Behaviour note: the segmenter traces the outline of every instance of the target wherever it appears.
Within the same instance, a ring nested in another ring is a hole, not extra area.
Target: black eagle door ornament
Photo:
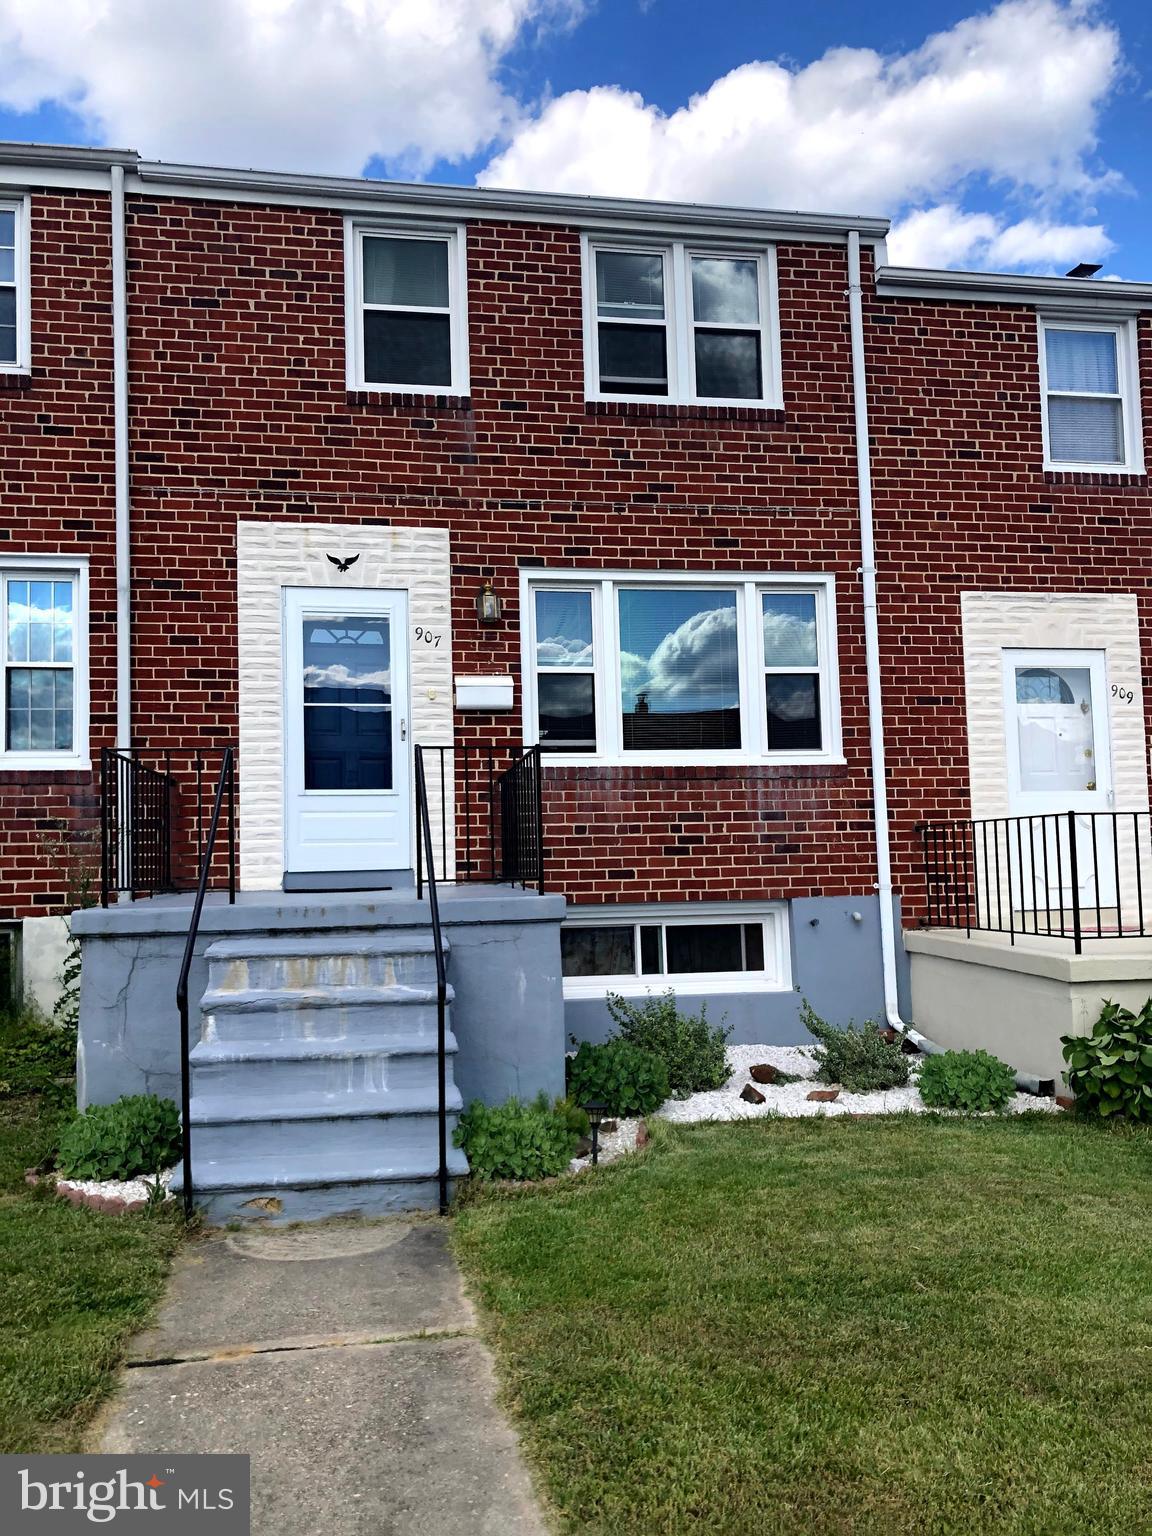
[[[334,565],[341,574],[347,573],[350,568],[359,560],[360,555],[356,554],[345,559],[341,559],[328,553],[326,557],[328,561]]]

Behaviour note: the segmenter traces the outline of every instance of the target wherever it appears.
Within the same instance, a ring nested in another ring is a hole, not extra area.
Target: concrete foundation
[[[451,1024],[459,1045],[453,1070],[465,1104],[475,1097],[494,1104],[510,1096],[561,1095],[564,1089],[564,1018],[560,970],[559,928],[565,909],[564,898],[498,887],[473,886],[441,890],[442,919],[451,948],[449,979],[455,991]],[[126,1094],[149,1092],[178,1098],[180,1081],[179,1026],[174,993],[191,913],[190,896],[160,898],[77,913],[72,922],[83,952],[78,1089],[80,1105],[112,1101]],[[241,893],[233,907],[221,895],[212,895],[204,909],[189,986],[194,1036],[199,1022],[199,1001],[207,985],[206,948],[219,938],[399,928],[429,931],[428,905],[405,892],[328,895]]]
[[[696,1012],[705,1000],[710,1021],[732,1027],[732,1044],[800,1045],[811,1039],[799,1020],[801,1002],[805,998],[820,1016],[838,1024],[883,1017],[884,1005],[878,897],[870,896],[801,899],[789,903],[792,988],[708,994],[706,998],[686,991],[681,998],[683,1009]],[[578,1040],[602,1041],[614,1030],[604,999],[570,998],[565,1003],[566,1030]],[[900,977],[903,1009],[908,1008],[907,967],[901,954]],[[667,990],[660,977],[653,977],[651,990],[654,995]],[[610,920],[611,908],[604,908],[605,920]],[[899,902],[894,917],[899,930]]]
[[[24,998],[50,1018],[62,991],[61,975],[66,957],[68,938],[67,920],[59,916],[23,918],[20,935],[21,979]]]
[[[1078,957],[1069,942],[1031,935],[1019,936],[1013,946],[1006,936],[932,930],[904,932],[904,945],[910,959],[912,1018],[918,1030],[947,1049],[986,1049],[1018,1071],[1062,1084],[1064,1065],[1060,1036],[1090,1032],[1106,999],[1138,1011],[1152,992],[1152,943],[1141,939],[1093,941]]]

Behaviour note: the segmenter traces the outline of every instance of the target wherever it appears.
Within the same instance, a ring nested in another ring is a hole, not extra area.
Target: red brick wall
[[[31,234],[33,369],[31,380],[0,376],[0,563],[24,554],[87,554],[90,558],[91,743],[94,752],[114,739],[114,519],[110,237],[107,197],[51,190],[33,194]],[[78,833],[91,837],[96,821],[97,803],[92,773],[0,772],[0,917],[32,915],[66,900],[66,861],[46,847]]]
[[[970,815],[960,596],[966,590],[1118,591],[1138,594],[1143,648],[1152,634],[1148,575],[1152,550],[1152,495],[1147,477],[1044,472],[1036,312],[1026,309],[984,304],[873,300],[869,306],[869,357],[886,732],[896,871],[906,894],[906,920],[915,921],[922,908],[916,821]],[[1152,325],[1146,316],[1139,323],[1144,424],[1152,422]]]
[[[584,394],[578,231],[476,223],[468,229],[471,399],[433,404],[349,395],[344,385],[343,222],[331,213],[135,201],[131,216],[137,710],[138,738],[158,746],[196,730],[235,736],[234,549],[238,517],[445,524],[452,531],[456,670],[519,671],[519,567],[833,570],[838,576],[846,769],[548,770],[546,832],[552,883],[580,900],[807,894],[869,890],[873,877],[864,757],[866,724],[857,583],[858,541],[843,249],[790,246],[779,251],[785,411],[586,406]],[[463,739],[519,739],[519,692],[515,716],[461,720]],[[505,623],[496,631],[478,628],[473,601],[485,575],[505,599]]]
[[[833,571],[837,577],[845,767],[548,770],[546,834],[555,885],[584,900],[866,893],[873,883],[845,251],[832,246],[785,244],[779,249],[784,411],[586,405],[584,394],[578,231],[480,222],[468,228],[471,395],[467,401],[354,396],[344,387],[343,224],[334,212],[134,198],[129,201],[136,739],[158,750],[236,738],[235,531],[238,518],[411,522],[452,530],[456,670],[519,672],[518,570],[522,567]],[[917,893],[914,822],[967,809],[959,591],[1001,585],[1141,589],[1148,546],[1147,483],[1086,484],[1042,472],[1034,315],[1021,309],[870,300],[868,318],[887,720],[899,884]],[[112,740],[114,636],[110,287],[107,200],[95,196],[43,192],[33,197],[34,374],[30,388],[0,391],[2,537],[13,552],[86,551],[92,558],[92,748]],[[62,897],[59,872],[38,844],[57,822],[90,827],[95,804],[89,775],[0,775],[0,916],[38,911]],[[518,739],[520,691],[514,716],[461,720],[462,738]],[[486,575],[506,602],[502,627],[480,630],[473,598]]]

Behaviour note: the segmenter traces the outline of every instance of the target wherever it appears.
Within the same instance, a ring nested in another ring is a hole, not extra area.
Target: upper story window
[[[400,231],[350,223],[348,227],[347,315],[348,387],[386,392],[468,393],[467,361],[466,282],[463,229]]]
[[[28,329],[27,202],[0,201],[0,370],[14,371],[28,368]]]
[[[643,246],[585,241],[586,345],[587,389],[590,399],[652,400],[717,405],[780,405],[774,252],[771,248],[750,251],[703,249],[679,242]]]
[[[25,768],[72,766],[87,757],[87,726],[86,627],[83,570],[39,562],[0,570],[0,659],[3,675],[0,697],[0,767]]]
[[[674,578],[649,574],[607,576],[567,572],[524,575],[525,649],[525,740],[539,743],[554,762],[675,763],[742,761],[828,761],[840,755],[833,583],[831,577],[789,578],[685,573]]]
[[[1044,398],[1044,437],[1046,466],[1059,469],[1143,472],[1143,455],[1139,405],[1139,380],[1134,322],[1104,323],[1042,319],[1040,323],[1042,389]]]

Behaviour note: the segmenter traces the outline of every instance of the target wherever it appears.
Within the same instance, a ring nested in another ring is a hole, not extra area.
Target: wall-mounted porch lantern
[[[502,615],[502,605],[500,597],[494,592],[491,580],[486,579],[476,601],[478,619],[481,625],[490,626],[500,623]]]

